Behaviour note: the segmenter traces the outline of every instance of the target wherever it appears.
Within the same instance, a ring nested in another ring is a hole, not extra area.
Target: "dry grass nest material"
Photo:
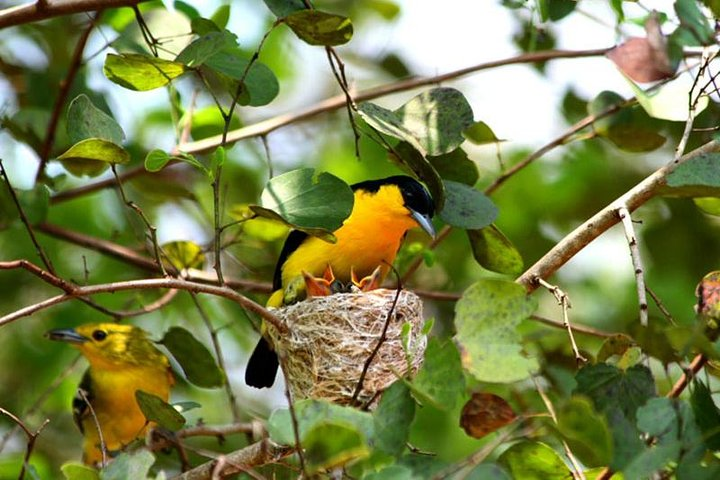
[[[281,334],[270,325],[268,333],[281,359],[287,383],[295,400],[306,398],[323,399],[341,404],[350,404],[365,364],[377,345],[397,294],[396,290],[379,289],[368,292],[336,294],[324,297],[316,297],[273,311],[288,328],[288,334]],[[415,373],[421,365],[426,345],[426,336],[422,334],[423,323],[422,302],[414,293],[403,290],[399,294],[383,343],[368,369],[358,400],[363,403],[373,399],[396,380],[398,374]],[[411,326],[407,339],[407,350],[403,347],[402,330],[406,322]]]

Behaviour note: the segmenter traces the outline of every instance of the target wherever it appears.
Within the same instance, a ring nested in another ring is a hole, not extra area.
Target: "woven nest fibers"
[[[267,331],[281,359],[287,383],[295,400],[306,398],[322,399],[341,404],[350,404],[367,360],[378,345],[390,311],[392,312],[385,338],[367,371],[358,399],[362,404],[373,399],[396,380],[398,375],[405,375],[409,369],[413,375],[422,364],[427,339],[422,333],[423,321],[421,300],[414,293],[404,290],[399,293],[395,290],[379,289],[368,292],[335,294],[323,297],[316,297],[273,311],[289,329],[287,333],[281,334],[271,325]],[[406,339],[408,348],[403,348],[402,327],[407,323],[410,327]],[[396,295],[398,295],[396,306],[392,308]]]

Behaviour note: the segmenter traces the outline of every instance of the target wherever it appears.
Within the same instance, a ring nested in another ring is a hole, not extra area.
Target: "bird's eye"
[[[106,332],[102,330],[94,330],[92,334],[93,339],[97,341],[101,341],[105,339],[107,336],[107,332]]]

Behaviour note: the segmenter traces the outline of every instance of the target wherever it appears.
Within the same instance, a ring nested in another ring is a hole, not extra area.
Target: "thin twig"
[[[687,370],[682,375],[666,395],[667,398],[678,398],[685,389],[689,383],[706,364],[709,359],[702,354],[698,354],[693,360]],[[596,478],[596,480],[609,480],[616,473],[609,467],[607,467],[601,471]]]
[[[289,383],[285,381],[285,394],[288,404],[288,409],[291,419],[292,426],[295,443],[295,448],[298,455],[300,470],[302,474],[301,478],[308,478],[306,467],[306,463],[304,455],[304,452],[301,441],[301,434],[298,420],[294,405],[294,402],[290,390]],[[282,365],[286,364],[283,360]]]
[[[72,374],[74,370],[77,366],[82,355],[78,354],[65,369],[65,370],[56,377],[51,384],[35,401],[25,412],[23,416],[29,416],[34,414],[44,403],[60,386],[65,379]],[[0,439],[0,452],[2,452],[10,439],[14,436],[21,427],[20,425],[16,425],[15,427],[7,431]]]
[[[543,279],[539,278],[536,281],[542,286],[550,291],[556,299],[562,310],[563,318],[563,325],[567,330],[576,362],[580,364],[587,362],[587,359],[581,355],[574,337],[573,330],[569,320],[568,311],[571,307],[568,295],[562,290],[558,286],[550,284]]]
[[[4,167],[3,160],[0,158],[0,172],[6,184],[7,189],[14,203],[21,220],[28,234],[37,253],[45,267],[49,272],[55,275],[55,270],[50,260],[39,243],[35,235],[33,228],[28,219],[21,205]]]
[[[87,248],[109,256],[152,273],[160,273],[155,261],[128,248],[119,244],[62,228],[56,225],[45,223],[37,225],[37,230],[49,235]],[[272,291],[271,283],[232,278],[225,278],[227,286],[250,292],[268,293]],[[217,277],[211,273],[191,268],[185,270],[185,278],[192,281],[213,284],[218,284]],[[169,264],[166,269],[173,275],[180,274]]]
[[[164,288],[185,290],[197,293],[204,293],[219,296],[233,301],[245,309],[257,314],[277,328],[281,332],[287,332],[287,327],[271,312],[261,305],[230,288],[204,284],[181,279],[167,278],[159,278],[157,279],[144,279],[85,286],[78,286],[73,292],[50,298],[15,311],[0,318],[0,326],[48,308],[82,296],[88,296],[100,293],[112,293],[120,291]],[[0,262],[0,269],[16,268],[15,262]]]
[[[355,388],[350,404],[355,405],[358,401],[358,399],[363,387],[365,378],[372,362],[375,358],[383,344],[387,338],[387,331],[394,317],[394,313],[400,294],[402,291],[402,283],[399,278],[397,270],[391,265],[392,270],[393,270],[398,278],[398,283],[393,301],[390,308],[387,313],[382,332],[373,350],[365,361],[362,371]]]
[[[584,58],[605,55],[609,48],[571,51],[553,50],[523,54],[499,60],[479,64],[430,77],[416,77],[372,88],[358,92],[354,96],[355,102],[359,103],[392,94],[432,85],[459,78],[469,74],[504,66],[560,59]],[[342,94],[324,100],[299,111],[279,115],[227,133],[226,142],[230,143],[249,138],[266,135],[282,127],[303,121],[324,113],[346,107],[346,95]],[[61,192],[52,197],[51,202],[56,203],[76,198],[93,192],[111,187],[114,183],[114,179],[108,179]],[[209,151],[222,144],[223,136],[220,134],[196,141],[178,145],[173,152],[199,153]],[[142,165],[119,174],[122,181],[149,173]]]
[[[639,317],[641,326],[648,327],[648,304],[646,295],[646,291],[644,275],[644,270],[636,236],[634,230],[633,222],[629,212],[625,205],[618,208],[618,215],[621,220],[628,243],[635,275],[639,306]]]
[[[242,471],[247,471],[249,467],[264,465],[276,462],[285,457],[293,452],[292,447],[282,446],[278,445],[271,441],[266,439],[255,443],[233,452],[224,455],[225,459],[225,464],[218,474],[223,476],[227,476]],[[206,480],[210,478],[218,462],[214,459],[179,475],[172,478],[172,480]]]
[[[617,333],[607,332],[587,326],[575,324],[569,326],[575,333],[588,335],[600,338],[608,338],[618,334]],[[569,327],[562,321],[558,321],[536,315],[532,315],[530,319],[555,328],[567,329]]]
[[[459,480],[466,476],[454,476],[462,469],[469,467],[473,467],[483,462],[496,448],[509,439],[514,431],[521,423],[515,422],[503,432],[495,437],[492,441],[486,444],[479,450],[469,456],[465,459],[447,467],[431,477],[431,480],[444,480],[450,478]]]
[[[88,26],[83,32],[78,40],[65,78],[60,82],[56,99],[46,131],[45,138],[39,153],[40,163],[36,175],[36,182],[39,182],[43,176],[46,165],[50,158],[51,151],[54,144],[56,132],[60,117],[72,85],[82,63],[82,56],[91,32],[102,14],[102,10],[98,10],[90,19]]]
[[[236,398],[227,374],[226,364],[216,329],[213,327],[212,322],[200,303],[196,295],[190,292],[191,299],[195,305],[197,310],[209,333],[215,352],[219,366],[225,376],[226,380],[224,386],[232,414],[234,422],[239,422],[241,417]]]
[[[581,480],[586,480],[583,470],[579,462],[571,450],[567,443],[563,438],[562,442],[566,455],[570,462],[573,468],[573,478]],[[558,422],[556,413],[551,401],[542,388],[536,376],[532,375],[532,379],[537,391],[543,402],[554,423],[557,425]]]
[[[77,393],[80,396],[87,406],[95,426],[97,430],[100,447],[102,458],[101,464],[104,468],[107,463],[107,449],[102,430],[100,425],[95,411],[85,392],[82,388],[78,388]]]
[[[163,276],[168,276],[164,263],[161,257],[161,249],[158,242],[157,235],[157,229],[149,220],[142,210],[137,204],[126,197],[122,183],[117,173],[115,164],[112,164],[111,168],[116,181],[119,194],[124,204],[136,213],[143,222],[148,230],[152,248],[152,252],[155,258],[157,267],[161,272]]]
[[[47,418],[34,433],[18,417],[0,406],[0,413],[1,413],[7,416],[16,423],[16,425],[24,431],[27,437],[26,451],[24,457],[22,466],[17,480],[24,480],[25,473],[29,466],[29,461],[37,438],[46,425],[51,421]]]
[[[95,11],[108,8],[117,8],[127,6],[131,6],[146,0],[63,0],[65,1],[41,2],[31,2],[16,6],[0,10],[0,29],[7,27],[35,22],[49,18],[85,12]]]
[[[680,164],[702,155],[717,151],[720,147],[719,143],[713,140],[694,150],[684,155],[678,162],[661,167],[611,203],[566,236],[532,266],[525,271],[516,281],[531,291],[538,287],[537,278],[547,278],[574,256],[593,240],[618,222],[617,209],[624,205],[631,212],[651,199],[666,185],[666,176]]]
[[[673,318],[671,313],[667,309],[659,297],[650,287],[646,285],[646,290],[655,303],[658,308],[668,321],[672,325],[677,325]]]

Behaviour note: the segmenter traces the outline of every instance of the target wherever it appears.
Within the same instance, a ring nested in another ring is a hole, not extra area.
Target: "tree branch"
[[[36,175],[36,181],[38,181],[43,177],[45,168],[50,158],[51,151],[54,144],[58,123],[72,85],[82,63],[82,55],[90,35],[102,12],[101,8],[91,18],[87,27],[81,35],[75,48],[65,79],[61,81],[59,87],[57,95],[50,119],[47,126],[45,138],[40,151],[40,163]]]
[[[135,5],[146,0],[54,0],[56,1],[47,0],[34,2],[8,8],[0,11],[0,29],[12,26],[30,23],[54,17],[76,13],[96,11],[108,8],[115,8]]]
[[[49,235],[87,248],[109,256],[152,273],[159,273],[160,271],[154,260],[142,255],[127,247],[105,240],[62,228],[53,224],[43,223],[36,226],[37,230]],[[273,290],[269,283],[233,278],[227,278],[225,282],[227,286],[249,292],[269,293]],[[218,284],[217,276],[202,270],[194,269],[187,269],[186,279],[203,283]],[[167,268],[173,273],[178,273],[169,266]]]
[[[225,455],[223,465],[216,472],[216,466],[219,460],[212,460],[172,478],[172,480],[206,480],[211,478],[217,478],[244,471],[244,469],[276,462],[294,451],[292,447],[278,445],[267,439],[250,445],[244,448]],[[213,473],[218,476],[213,477]]]
[[[503,66],[559,59],[592,57],[605,54],[610,48],[571,51],[559,50],[552,50],[518,55],[504,59],[482,63],[436,76],[412,78],[361,91],[354,95],[354,100],[359,103],[392,94],[449,81],[473,73]],[[226,141],[230,143],[245,139],[266,135],[282,127],[309,119],[321,114],[346,107],[346,97],[343,93],[296,112],[286,113],[227,133]],[[56,203],[72,199],[110,187],[114,184],[114,180],[107,179],[95,183],[58,193],[52,197],[51,202]],[[216,135],[198,141],[180,144],[176,147],[175,152],[198,153],[209,151],[222,143],[223,135]],[[119,175],[121,181],[149,173],[140,165]]]
[[[210,285],[180,279],[168,278],[160,279],[144,279],[110,283],[88,286],[78,286],[73,291],[53,297],[18,310],[0,318],[0,326],[53,306],[75,298],[89,296],[101,293],[114,293],[119,291],[162,288],[184,290],[196,293],[204,293],[219,296],[231,300],[248,310],[255,313],[284,333],[287,329],[284,324],[271,312],[259,304],[229,288]],[[0,262],[0,270],[17,268],[17,262]]]
[[[656,195],[659,189],[666,185],[666,176],[670,173],[680,164],[698,156],[720,150],[720,144],[716,141],[711,141],[671,163],[657,170],[574,230],[558,243],[547,253],[516,280],[530,291],[534,290],[539,286],[538,279],[546,279],[554,273],[576,254],[601,234],[620,221],[616,211],[624,205],[631,213]]]

